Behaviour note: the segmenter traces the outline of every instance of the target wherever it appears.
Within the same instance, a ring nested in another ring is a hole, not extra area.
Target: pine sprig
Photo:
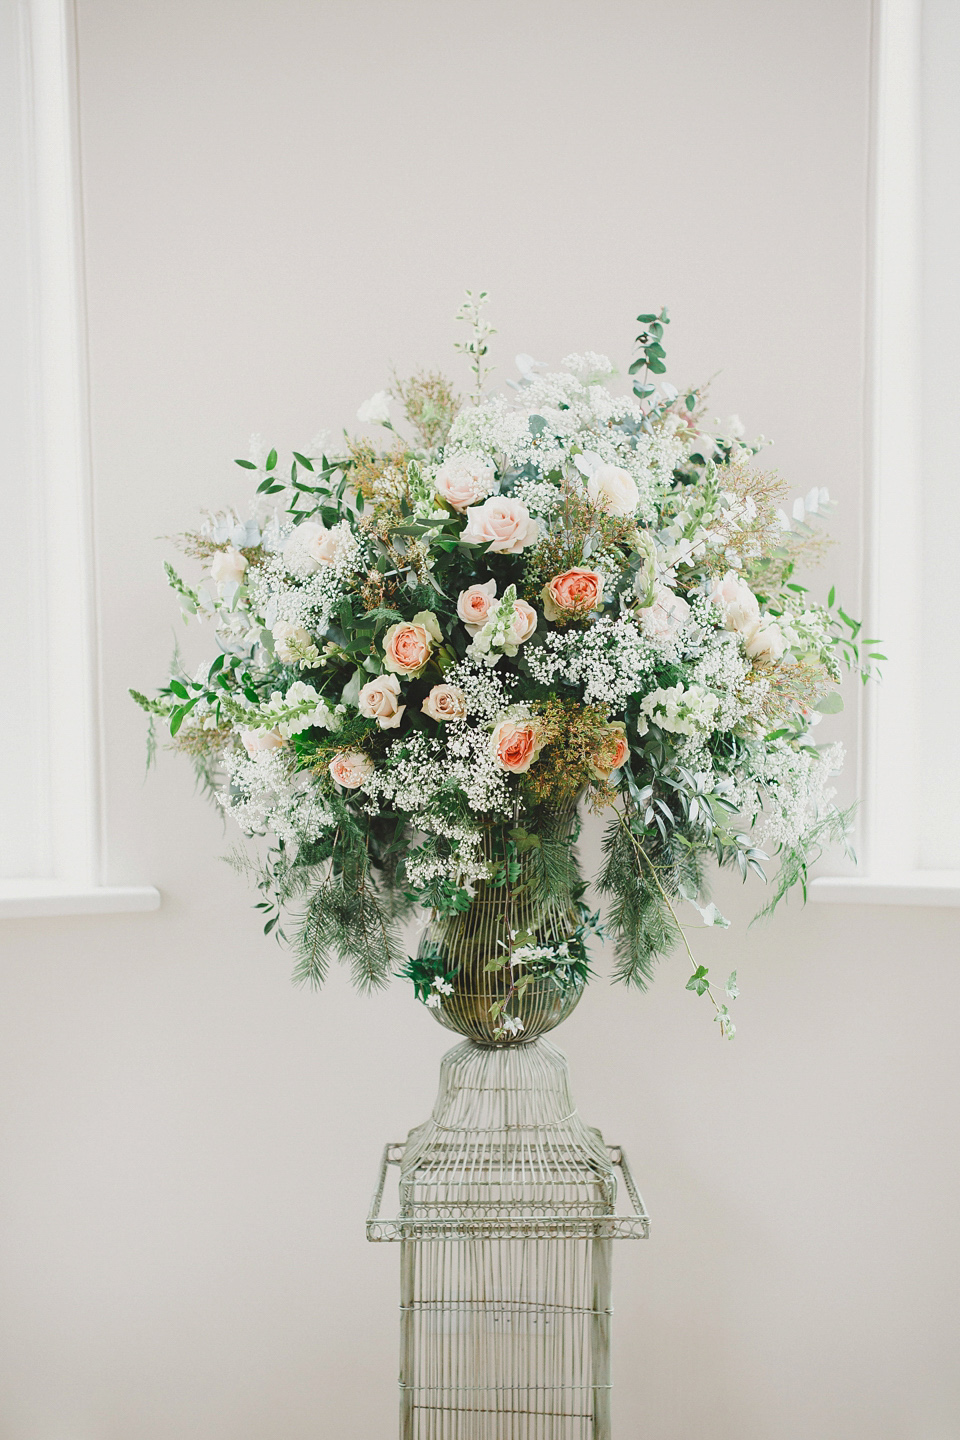
[[[374,883],[367,847],[356,824],[341,830],[327,876],[314,888],[294,943],[298,959],[293,978],[299,983],[322,984],[328,972],[331,958],[349,960],[353,982],[364,992],[385,986],[404,954],[390,909],[383,902]]]
[[[644,989],[652,978],[656,960],[669,954],[681,940],[680,931],[668,906],[639,859],[634,838],[622,816],[618,814],[610,823],[603,841],[604,865],[598,880],[599,890],[612,898],[606,923],[615,935],[615,952],[617,960],[614,976],[617,981]]]

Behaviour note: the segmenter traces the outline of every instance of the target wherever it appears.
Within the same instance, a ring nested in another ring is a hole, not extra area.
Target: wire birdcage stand
[[[494,1046],[466,1040],[443,1056],[438,1097],[430,1119],[410,1132],[406,1142],[386,1146],[366,1230],[368,1240],[401,1242],[400,1440],[610,1440],[610,1348],[612,1240],[647,1238],[650,1222],[621,1150],[605,1145],[600,1132],[584,1125],[572,1101],[565,1056],[541,1037],[521,1045]],[[400,1171],[397,1217],[381,1218],[385,1185],[393,1166]],[[618,1170],[630,1209],[617,1213]]]

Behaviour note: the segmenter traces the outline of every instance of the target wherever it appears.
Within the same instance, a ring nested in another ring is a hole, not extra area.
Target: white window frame
[[[921,460],[922,172],[922,0],[874,0],[871,117],[871,176],[867,323],[865,569],[864,611],[871,634],[881,637],[887,659],[882,684],[867,686],[861,713],[858,776],[861,805],[859,845],[861,874],[816,878],[810,890],[816,901],[960,906],[960,871],[924,869],[919,865],[921,810],[916,744],[922,686],[922,464]]]
[[[0,918],[157,909],[161,897],[153,886],[105,886],[102,875],[103,855],[97,616],[96,608],[76,85],[76,27],[73,0],[21,0],[21,68],[27,100],[26,137],[31,241],[37,473],[43,521],[45,563],[43,628],[48,674],[57,678],[37,707],[46,711],[45,742],[50,795],[47,875],[0,880]]]

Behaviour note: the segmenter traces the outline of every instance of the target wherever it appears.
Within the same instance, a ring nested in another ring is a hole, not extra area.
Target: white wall
[[[247,890],[217,859],[230,840],[172,755],[144,785],[142,720],[124,692],[162,679],[176,611],[163,590],[160,537],[188,527],[198,507],[243,499],[239,456],[252,429],[287,447],[344,424],[388,371],[451,359],[452,313],[466,284],[494,293],[501,376],[519,348],[551,360],[588,346],[628,360],[633,314],[664,302],[673,308],[667,347],[678,382],[714,374],[716,407],[777,438],[776,461],[800,491],[824,483],[843,501],[825,577],[855,599],[859,569],[869,0],[447,1],[77,0],[111,883],[157,883],[165,904],[155,915],[5,924],[0,975],[0,1437],[4,1440],[361,1440],[395,1433],[398,1255],[362,1237],[380,1147],[426,1116],[447,1036],[402,988],[361,1000],[338,974],[320,997],[292,989],[287,956],[260,937]],[[761,892],[720,887],[737,928],[696,938],[705,964],[741,972],[737,1041],[723,1045],[676,958],[644,998],[597,983],[562,1032],[583,1114],[628,1149],[654,1221],[652,1240],[617,1252],[615,1347],[617,1434],[667,1440],[949,1440],[960,1435],[957,1317],[956,912],[791,905],[771,925],[744,929]]]

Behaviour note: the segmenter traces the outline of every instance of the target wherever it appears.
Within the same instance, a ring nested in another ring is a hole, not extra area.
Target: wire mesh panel
[[[613,1242],[547,1239],[402,1242],[401,1355],[401,1436],[406,1440],[576,1440],[604,1440],[609,1433],[609,1264],[605,1254]]]
[[[571,1101],[565,1057],[548,1041],[541,1039],[521,1046],[497,1048],[466,1041],[443,1057],[439,1095],[430,1120],[411,1132],[405,1145],[388,1147],[368,1226],[369,1239],[401,1241],[401,1440],[608,1440],[610,1433],[611,1240],[646,1237],[650,1224],[619,1150],[606,1148],[599,1133],[584,1125]],[[399,1164],[399,1211],[395,1220],[381,1220],[380,1208],[388,1163]],[[624,1216],[616,1213],[618,1163],[633,1209]]]

